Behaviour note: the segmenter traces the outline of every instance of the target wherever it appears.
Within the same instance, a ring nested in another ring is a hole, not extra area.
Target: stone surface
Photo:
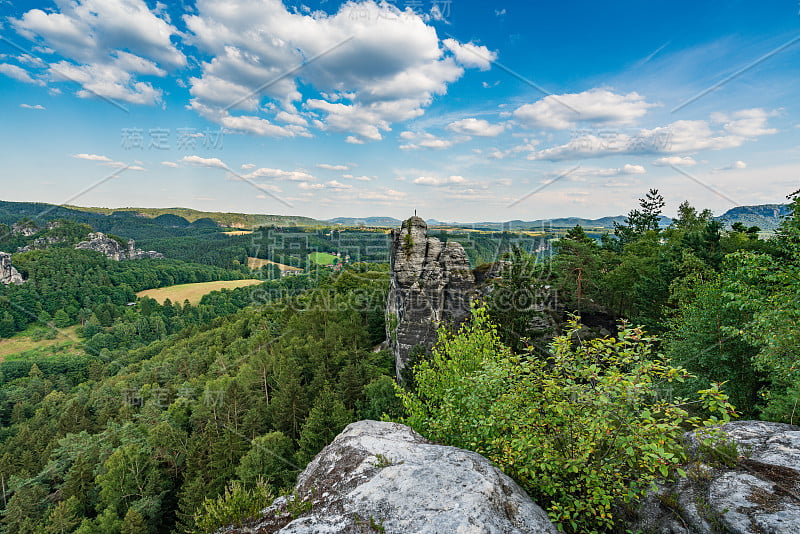
[[[518,485],[478,454],[456,448],[433,444],[405,425],[373,421],[360,421],[350,425],[306,467],[299,477],[295,490],[296,498],[312,502],[312,510],[295,519],[286,513],[286,498],[281,498],[264,511],[264,517],[252,527],[232,530],[228,533],[333,534],[382,532],[388,534],[553,534],[557,531],[543,510],[536,505]]]
[[[639,510],[639,519],[631,529],[661,534],[730,532],[738,534],[785,533],[800,533],[800,427],[783,424],[757,421],[739,421],[726,424],[721,427],[727,439],[736,442],[739,456],[733,468],[709,461],[701,451],[697,435],[693,433],[686,434],[686,441],[693,459],[687,470],[689,477],[670,484],[663,484],[645,500]]]
[[[11,259],[11,254],[4,252],[0,252],[0,283],[7,284],[21,284],[25,281],[15,267],[13,267]]]
[[[437,328],[442,324],[458,324],[469,316],[471,300],[475,293],[475,280],[467,257],[461,245],[455,242],[443,243],[437,239],[428,236],[427,225],[422,218],[414,216],[404,222],[399,230],[392,230],[390,258],[391,268],[390,286],[387,302],[387,334],[390,348],[395,358],[398,379],[412,349],[418,345],[428,350],[435,342]]]
[[[129,240],[127,248],[125,248],[117,241],[107,236],[101,232],[94,232],[87,235],[87,241],[80,242],[74,247],[78,249],[93,250],[104,254],[111,259],[119,261],[123,260],[149,258],[164,258],[163,254],[153,251],[144,251],[135,248],[135,243],[133,239]]]

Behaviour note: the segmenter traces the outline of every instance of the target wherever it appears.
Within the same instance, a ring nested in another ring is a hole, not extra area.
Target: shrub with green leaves
[[[549,358],[528,354],[516,355],[499,340],[496,327],[490,323],[485,308],[473,309],[473,320],[454,334],[441,330],[431,358],[420,363],[414,370],[417,386],[415,392],[399,391],[409,416],[404,421],[428,438],[482,453],[525,487],[562,531],[587,533],[607,530],[617,525],[616,513],[623,505],[633,503],[646,492],[656,478],[679,473],[685,454],[681,438],[685,430],[727,422],[734,410],[717,386],[698,392],[697,400],[668,399],[662,393],[671,382],[687,380],[689,372],[671,365],[660,355],[652,352],[652,340],[639,329],[622,325],[618,338],[580,340],[578,319],[570,320],[566,334],[553,340]],[[689,404],[709,414],[705,419],[689,414]]]
[[[251,489],[246,487],[240,482],[236,481],[227,487],[222,495],[214,499],[205,499],[201,505],[194,518],[198,532],[214,532],[220,528],[229,526],[240,527],[248,520],[258,517],[261,511],[273,501],[274,497],[265,483],[260,483]]]

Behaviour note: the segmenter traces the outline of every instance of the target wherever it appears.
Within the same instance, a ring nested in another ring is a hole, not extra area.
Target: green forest
[[[661,226],[664,199],[652,189],[614,230],[596,238],[578,226],[546,237],[504,232],[431,233],[463,244],[474,268],[502,259],[508,267],[474,303],[472,319],[463,325],[443,325],[432,351],[418,351],[414,368],[401,384],[395,380],[393,359],[386,347],[385,307],[389,285],[388,236],[377,230],[263,226],[250,235],[227,236],[216,226],[180,223],[164,212],[154,219],[87,212],[51,214],[65,222],[51,229],[31,214],[4,214],[0,249],[10,252],[26,283],[0,287],[0,338],[46,339],[58,332],[75,332],[71,351],[34,350],[0,360],[0,533],[154,534],[208,532],[253,518],[278,495],[287,495],[293,517],[308,507],[290,493],[300,470],[350,422],[368,418],[405,422],[433,441],[479,451],[521,484],[564,532],[624,532],[624,517],[655,479],[684,476],[685,455],[682,432],[739,418],[795,423],[798,419],[800,322],[800,191],[789,195],[789,208],[778,229],[767,237],[758,227],[737,223],[727,228],[708,211],[683,203],[669,226]],[[185,283],[250,278],[247,256],[303,267],[305,273],[282,277],[271,271],[260,285],[209,293],[196,305],[135,297],[136,291]],[[98,252],[71,247],[93,228],[166,254],[167,259],[113,261]],[[351,259],[337,268],[308,265],[312,252],[346,254]],[[37,231],[28,238],[10,230],[24,215]],[[18,253],[17,249],[49,236],[57,239],[49,246]],[[725,452],[724,444],[711,441],[706,446]]]

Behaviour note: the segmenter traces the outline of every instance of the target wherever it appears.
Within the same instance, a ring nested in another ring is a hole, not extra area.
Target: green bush
[[[253,489],[248,489],[240,482],[236,481],[227,487],[222,495],[214,499],[205,499],[200,506],[194,518],[198,532],[214,532],[220,528],[229,526],[240,527],[248,520],[258,517],[263,509],[267,507],[272,502],[274,498],[266,484],[262,483],[257,484]]]
[[[681,437],[687,429],[728,421],[733,408],[716,386],[700,392],[695,402],[711,414],[707,420],[689,416],[686,400],[664,400],[659,392],[662,385],[690,377],[687,371],[670,366],[662,356],[651,352],[652,338],[646,337],[642,331],[622,325],[619,337],[580,341],[578,319],[570,320],[566,334],[553,340],[550,356],[516,355],[499,341],[496,327],[489,322],[485,308],[473,309],[473,321],[454,335],[442,330],[432,356],[415,367],[416,392],[400,391],[408,415],[405,422],[430,439],[482,453],[518,481],[564,531],[582,533],[603,531],[617,526],[618,507],[635,502],[659,478],[682,472],[679,467],[686,459]]]

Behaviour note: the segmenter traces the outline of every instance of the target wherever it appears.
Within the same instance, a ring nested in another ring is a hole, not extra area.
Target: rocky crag
[[[21,284],[25,281],[22,276],[12,264],[11,259],[11,254],[4,252],[0,252],[0,282],[7,285],[12,284]]]
[[[442,243],[438,238],[429,237],[426,222],[421,218],[414,216],[403,222],[401,228],[391,232],[390,271],[390,287],[387,302],[387,333],[390,349],[394,356],[399,379],[413,348],[419,346],[428,349],[435,343],[437,328],[443,324],[458,324],[469,316],[471,300],[475,294],[475,279],[465,252],[461,245],[455,242]]]
[[[87,235],[87,241],[83,241],[74,246],[78,249],[93,250],[105,254],[108,258],[119,261],[124,260],[130,260],[148,258],[164,258],[164,255],[155,251],[144,251],[135,247],[135,243],[132,239],[128,241],[127,247],[123,247],[117,240],[111,238],[100,232],[94,232]]]
[[[534,503],[518,485],[479,454],[451,447],[434,444],[404,425],[366,420],[351,424],[306,467],[299,477],[293,493],[295,499],[309,504],[308,511],[297,517],[290,514],[286,496],[279,498],[263,512],[263,517],[250,527],[226,530],[227,534],[255,533],[260,534],[346,534],[366,532],[381,532],[387,534],[435,534],[450,533],[555,534],[556,530],[544,511]]]
[[[738,421],[723,425],[721,429],[728,444],[710,448],[701,446],[696,433],[686,434],[686,442],[693,461],[685,468],[688,476],[671,483],[664,483],[646,499],[640,508],[638,521],[631,526],[631,530],[657,534],[683,534],[727,532],[739,534],[782,533],[800,533],[800,427],[785,424],[756,421]]]

